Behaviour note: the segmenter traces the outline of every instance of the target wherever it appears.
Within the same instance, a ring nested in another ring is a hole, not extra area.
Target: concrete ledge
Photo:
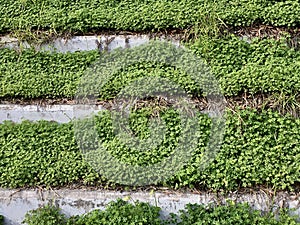
[[[61,123],[66,123],[71,121],[75,116],[78,117],[79,113],[80,107],[79,105],[47,105],[43,106],[39,105],[24,105],[4,104],[0,104],[0,124],[7,120],[12,121],[19,124],[22,120],[39,121],[37,120],[55,121]],[[102,106],[95,106],[93,111],[96,113],[104,109]],[[91,108],[89,108],[85,111],[83,107],[83,114],[91,111]],[[76,115],[74,115],[76,111]]]
[[[260,191],[245,193],[231,193],[225,196],[221,196],[213,193],[183,193],[171,191],[147,192],[121,192],[100,190],[68,189],[53,190],[49,191],[33,190],[10,190],[0,189],[0,214],[5,215],[5,225],[19,224],[23,221],[25,213],[30,210],[35,209],[52,201],[61,208],[63,213],[69,216],[83,214],[95,209],[104,209],[108,203],[120,198],[133,202],[137,200],[149,203],[161,207],[162,211],[162,216],[166,216],[170,213],[176,213],[189,203],[205,204],[214,203],[225,203],[228,199],[238,202],[247,202],[255,209],[263,211],[275,210],[284,207],[297,209],[292,213],[300,216],[300,200],[297,194],[291,194],[284,192],[278,193],[274,196],[264,191]]]
[[[62,38],[58,38],[48,43],[39,45],[31,44],[27,42],[19,42],[18,39],[7,36],[0,37],[0,47],[5,48],[20,49],[20,45],[24,48],[28,48],[33,47],[39,51],[52,51],[65,53],[68,52],[83,51],[94,50],[98,49],[100,51],[111,51],[117,48],[128,48],[135,47],[147,43],[151,39],[150,35],[94,35],[92,36],[75,36],[68,39]],[[173,43],[178,46],[180,42],[172,37],[162,36],[158,39],[163,40],[169,40]]]

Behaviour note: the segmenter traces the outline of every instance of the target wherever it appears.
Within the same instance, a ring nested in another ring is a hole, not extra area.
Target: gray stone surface
[[[67,52],[94,50],[98,49],[100,51],[106,50],[107,51],[111,51],[117,48],[128,48],[137,46],[143,44],[147,43],[151,39],[149,35],[95,35],[93,36],[75,36],[68,39],[62,38],[58,38],[46,44],[36,45],[31,45],[27,42],[22,42],[21,44],[23,48],[33,47],[38,50],[43,51],[55,51],[64,53]],[[0,47],[5,48],[20,49],[20,44],[18,40],[7,36],[2,36],[4,37],[0,37]],[[180,42],[176,40],[162,36],[158,39],[163,40],[169,40],[173,43],[178,46]]]
[[[79,117],[80,113],[79,114],[80,106],[76,105],[44,105],[46,106],[38,105],[24,105],[4,104],[0,104],[0,124],[7,120],[13,121],[14,122],[19,123],[24,120],[36,121],[40,120],[55,121],[61,123],[66,123],[71,121],[75,117],[73,116]],[[103,109],[101,106],[95,106],[93,110],[96,113]],[[83,117],[84,113],[91,112],[91,107],[87,110],[83,110]],[[76,114],[75,112],[76,109]]]
[[[184,208],[185,204],[192,203],[205,204],[222,202],[225,203],[228,199],[237,202],[248,202],[254,208],[264,211],[275,210],[282,207],[296,208],[295,214],[300,216],[300,205],[299,197],[295,194],[290,194],[282,192],[272,196],[268,193],[263,191],[244,193],[233,193],[223,196],[211,193],[182,193],[171,191],[147,192],[122,192],[98,190],[83,190],[85,189],[75,190],[65,189],[44,191],[38,190],[12,190],[0,189],[0,214],[5,215],[5,225],[19,224],[23,221],[25,213],[29,210],[35,209],[52,201],[61,208],[63,213],[69,216],[83,214],[95,209],[104,209],[108,203],[119,198],[133,202],[139,200],[139,201],[148,202],[153,205],[156,205],[162,208],[162,216],[167,216],[170,212],[175,213]]]

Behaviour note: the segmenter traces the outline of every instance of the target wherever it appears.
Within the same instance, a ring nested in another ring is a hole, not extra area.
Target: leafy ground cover
[[[243,94],[280,93],[291,95],[299,93],[300,52],[287,46],[285,38],[278,41],[271,39],[253,39],[250,44],[233,36],[203,38],[196,35],[203,33],[209,34],[217,32],[221,26],[226,27],[250,26],[260,24],[293,28],[300,26],[300,5],[299,1],[275,0],[225,0],[215,1],[211,0],[137,1],[78,0],[74,1],[39,0],[0,1],[0,34],[11,33],[36,37],[32,32],[43,31],[45,35],[54,36],[60,33],[83,33],[107,30],[150,31],[164,31],[165,29],[192,30],[198,38],[189,44],[189,48],[204,59],[218,79],[224,94],[229,97]],[[162,185],[174,187],[195,187],[203,189],[226,190],[264,185],[277,189],[293,189],[299,182],[300,165],[299,160],[299,119],[264,110],[261,112],[251,109],[227,112],[227,124],[223,146],[212,164],[203,171],[198,169],[210,131],[210,120],[205,116],[199,116],[198,146],[190,163]],[[6,123],[0,125],[0,187],[20,187],[41,185],[54,186],[82,183],[89,185],[114,185],[109,180],[95,172],[93,168],[83,160],[74,136],[73,125],[41,121],[36,123],[26,121],[20,124]],[[78,83],[85,70],[102,55],[95,51],[63,54],[24,50],[20,53],[6,49],[0,49],[0,99],[73,98],[76,92]],[[26,218],[28,225],[43,224],[98,224],[136,224],[164,224],[169,223],[158,218],[159,208],[140,203],[132,205],[119,201],[114,203],[105,211],[94,211],[86,215],[68,219],[55,208],[49,206],[29,213]],[[173,223],[182,225],[195,224],[298,224],[284,212],[277,219],[271,214],[263,215],[245,205],[233,205],[210,207],[189,204]],[[124,162],[141,165],[157,162],[176,148],[176,137],[181,134],[175,111],[166,111],[161,116],[168,121],[168,138],[164,140],[162,148],[156,148],[146,155],[123,146],[114,136],[109,115],[104,113],[97,118],[97,129],[100,136],[115,157]],[[132,66],[117,74],[103,90],[100,96],[102,100],[112,99],[119,90],[133,79],[143,76],[160,76],[169,78],[182,86],[188,92],[197,96],[202,95],[188,76],[173,68],[148,64],[143,64],[138,66]],[[132,113],[131,128],[139,138],[150,136],[146,126],[150,114],[148,109]]]
[[[268,212],[263,214],[261,211],[251,209],[247,204],[237,203],[239,204],[228,203],[225,205],[208,205],[208,206],[193,204],[187,204],[184,210],[179,211],[178,215],[172,214],[170,219],[164,219],[160,218],[160,208],[141,202],[136,202],[132,204],[120,199],[116,200],[118,201],[112,202],[104,211],[95,210],[87,214],[79,216],[75,216],[68,218],[60,212],[60,209],[50,205],[28,212],[24,221],[29,225],[47,225],[51,224],[70,225],[88,225],[92,224],[111,225],[121,225],[125,224],[129,225],[133,225],[137,224],[142,225],[181,225],[204,224],[211,225],[215,224],[226,225],[232,224],[239,225],[251,225],[255,224],[266,225],[294,225],[299,224],[294,217],[289,216],[287,212],[283,210],[276,214]]]
[[[80,76],[82,75],[87,67],[99,57],[99,53],[97,51],[83,52],[78,52],[70,54],[55,53],[55,54],[39,52],[36,52],[32,50],[24,50],[20,54],[12,50],[6,49],[1,49],[0,51],[1,59],[0,69],[1,79],[1,97],[14,98],[47,98],[70,97],[74,96]]]
[[[273,39],[253,39],[251,44],[241,40],[237,37],[233,36],[226,36],[221,38],[203,39],[199,39],[188,45],[190,49],[203,58],[219,81],[221,88],[225,96],[234,96],[246,93],[252,94],[263,93],[275,93],[291,94],[298,93],[300,86],[300,51],[293,48],[288,47],[284,38],[278,41]],[[6,49],[0,49],[1,58],[0,59],[0,98],[12,99],[17,98],[23,99],[46,98],[73,98],[77,90],[80,79],[91,64],[96,63],[98,58],[105,56],[95,51],[70,53],[64,54],[60,53],[38,52],[31,50],[24,50],[20,53]],[[177,69],[163,65],[154,65],[150,63],[142,63],[137,65],[133,65],[123,70],[116,73],[113,77],[101,91],[101,98],[104,100],[112,99],[122,88],[135,79],[145,76],[155,76],[167,78],[177,83],[188,92],[197,96],[201,95],[199,89],[188,75]]]
[[[211,121],[207,115],[200,114],[197,129],[195,134],[198,139],[198,144],[189,163],[165,183],[157,184],[172,187],[194,187],[202,189],[225,190],[262,185],[278,189],[293,189],[299,181],[300,169],[299,159],[300,155],[299,142],[300,138],[299,119],[287,115],[282,116],[275,112],[265,110],[261,112],[251,109],[233,111],[227,111],[227,119],[223,145],[212,163],[202,171],[199,167],[210,132]],[[84,182],[87,185],[114,185],[111,181],[95,172],[88,163],[83,160],[74,136],[73,124],[60,124],[45,121],[33,122],[24,121],[21,125],[8,122],[0,125],[0,187],[18,187],[42,185],[51,186],[58,186]],[[166,121],[166,128],[167,136],[161,144],[147,153],[136,150],[123,145],[115,134],[112,125],[111,118],[108,112],[102,113],[98,116],[95,122],[100,140],[104,140],[105,146],[116,159],[135,165],[145,165],[158,162],[175,149],[180,135],[181,129],[176,111],[172,110],[160,111],[160,117]],[[148,122],[152,115],[150,108],[141,110],[132,111],[130,118],[130,127],[136,136],[143,140],[149,136]]]
[[[262,39],[256,38],[252,39],[250,44],[245,41],[240,40],[240,38],[231,35],[225,37],[214,39],[199,39],[189,47],[207,61],[211,67],[212,71],[217,77],[225,95],[231,96],[241,94],[242,92],[251,93],[267,93],[274,92],[293,93],[299,91],[299,85],[298,80],[300,68],[300,51],[293,48],[289,48],[284,37],[278,41],[273,39]]]
[[[0,17],[0,31],[1,33],[17,30],[47,30],[51,32],[63,31],[72,32],[83,32],[99,30],[129,30],[133,31],[154,30],[161,30],[171,28],[184,29],[207,21],[207,18],[214,17],[226,24],[235,26],[250,25],[257,23],[268,24],[291,27],[300,25],[299,13],[300,6],[298,1],[274,0],[245,0],[241,1],[237,0],[230,1],[224,0],[217,1],[211,0],[179,0],[173,1],[163,0],[159,1],[149,0],[139,0],[135,1],[123,0],[116,1],[98,0],[81,0],[71,1],[65,0],[61,1],[55,0],[38,1],[28,0],[12,1],[14,0],[0,0],[0,10],[2,13]]]

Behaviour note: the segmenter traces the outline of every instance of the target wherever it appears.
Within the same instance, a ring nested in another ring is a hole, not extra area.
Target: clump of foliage
[[[190,161],[177,173],[162,185],[174,187],[194,187],[218,190],[231,190],[242,187],[251,187],[259,185],[264,185],[278,189],[292,189],[295,183],[299,182],[300,154],[300,120],[288,115],[284,116],[269,110],[258,111],[251,109],[245,109],[226,113],[226,126],[223,143],[213,162],[203,170],[199,169],[210,133],[211,120],[207,115],[199,114],[199,121],[195,133],[198,138],[198,143]],[[77,182],[83,182],[88,185],[107,184],[107,179],[99,174],[84,160],[74,137],[73,124],[61,124],[43,121],[35,122],[25,121],[19,124],[8,122],[0,125],[0,187],[19,187],[41,185],[59,186]],[[171,110],[165,113],[165,122],[170,128],[162,144],[146,153],[133,150],[122,144],[114,132],[109,112],[100,113],[95,120],[95,126],[101,139],[111,154],[117,159],[123,162],[140,165],[156,163],[168,156],[176,147],[181,128],[177,125],[175,113]],[[130,130],[142,140],[149,135],[148,125],[149,111],[144,110],[133,110],[130,117]]]
[[[33,210],[27,213],[24,222],[30,225],[86,225],[125,225],[123,224],[134,225],[138,224],[141,225],[160,225],[164,223],[159,217],[160,208],[141,202],[136,202],[132,204],[120,199],[119,198],[116,202],[111,202],[105,210],[94,210],[84,215],[79,216],[75,216],[68,218],[61,213],[60,209],[56,207],[51,205],[47,205],[43,207],[36,210]]]
[[[286,93],[284,94],[298,93],[300,83],[296,77],[300,77],[300,51],[289,47],[285,38],[279,40],[271,39],[263,39],[255,38],[249,43],[233,35],[212,39],[206,38],[200,38],[190,45],[190,48],[197,54],[207,61],[211,69],[213,74],[217,77],[224,94],[228,96],[236,96],[245,93],[255,94],[260,93]]]
[[[249,205],[244,203],[244,204],[239,203],[239,204],[230,203],[230,204],[215,206],[211,205],[205,206],[206,205],[190,204],[186,205],[185,210],[180,212],[180,220],[182,221],[177,224],[180,225],[190,225],[197,224],[214,225],[212,224],[227,225],[231,224],[238,225],[251,225],[255,224],[266,225],[294,225],[298,224],[294,218],[289,216],[285,210],[281,210],[277,217],[272,213],[264,213],[263,215],[261,211],[251,209]]]
[[[90,64],[96,60],[99,55],[97,51],[66,53],[37,52],[32,49],[25,50],[20,53],[9,49],[0,49],[0,72],[1,76],[0,80],[1,84],[0,95],[1,98],[25,98],[29,99],[40,98],[49,98],[72,97],[75,95],[79,79]]]
[[[224,36],[220,38],[201,38],[189,45],[189,48],[202,58],[217,78],[224,95],[229,96],[235,96],[245,93],[251,94],[268,93],[282,93],[287,95],[298,93],[300,86],[299,75],[300,67],[300,52],[293,48],[288,47],[286,43],[286,39],[277,40],[273,39],[254,39],[248,43],[234,36]],[[63,97],[74,98],[79,87],[80,79],[91,65],[97,63],[97,59],[104,56],[95,51],[68,53],[64,54],[60,53],[36,52],[31,49],[27,50],[23,50],[21,54],[13,50],[5,49],[0,49],[0,71],[1,75],[0,80],[1,87],[0,92],[0,98],[24,98],[28,99],[37,98],[59,98]],[[154,65],[152,62],[144,63],[132,65],[113,74],[111,79],[102,87],[99,96],[102,100],[106,100],[113,99],[119,92],[123,88],[131,82],[142,77],[157,77],[169,79],[177,84],[187,92],[196,96],[202,96],[199,86],[190,76],[179,69],[166,65]]]
[[[45,207],[39,208],[35,210],[29,211],[25,216],[23,223],[25,223],[29,225],[62,225],[67,223],[67,218],[63,215],[58,207],[51,205],[46,205]]]
[[[132,204],[120,199],[119,198],[116,202],[111,202],[105,210],[94,210],[84,215],[67,218],[60,212],[59,208],[48,205],[33,211],[27,213],[24,221],[29,225],[93,225],[137,225],[166,225],[170,224],[175,225],[190,225],[199,224],[212,225],[216,224],[225,225],[251,225],[255,224],[266,225],[294,225],[299,224],[296,220],[296,218],[289,215],[287,210],[283,209],[279,213],[275,214],[270,212],[264,213],[253,209],[246,203],[218,205],[209,205],[187,204],[184,210],[181,210],[178,215],[172,213],[169,219],[161,219],[160,214],[161,209],[147,203],[139,202]]]
[[[71,220],[74,224],[79,225],[93,224],[110,225],[112,224],[117,225],[122,225],[124,224],[133,225],[137,224],[142,225],[158,225],[163,224],[161,219],[159,217],[160,208],[158,207],[152,206],[147,203],[141,202],[135,202],[134,204],[130,204],[123,200],[119,199],[115,202],[113,202],[103,211],[95,210],[83,216],[72,218]]]
[[[36,1],[22,0],[18,1],[8,0],[0,0],[0,11],[3,12],[0,16],[0,33],[8,32],[16,30],[30,31],[37,29],[47,30],[53,32],[83,32],[105,30],[125,30],[136,31],[174,29],[185,29],[206,21],[212,14],[220,21],[230,26],[249,26],[253,24],[260,23],[269,25],[293,27],[300,25],[299,12],[300,4],[298,1],[256,0],[234,0],[230,1],[224,0],[215,1],[211,0],[175,0],[147,1],[139,0],[133,1],[123,0],[119,1],[95,0],[62,1],[54,0]]]

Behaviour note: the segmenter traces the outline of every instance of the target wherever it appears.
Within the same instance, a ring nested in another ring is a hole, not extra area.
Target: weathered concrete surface
[[[120,198],[133,202],[137,200],[156,205],[162,208],[162,216],[166,216],[171,212],[176,213],[189,203],[207,204],[210,203],[224,203],[228,200],[232,200],[236,202],[248,202],[254,208],[264,211],[275,210],[282,207],[296,208],[295,214],[300,215],[300,202],[298,194],[278,193],[274,197],[263,191],[244,193],[233,193],[223,196],[211,193],[182,193],[169,191],[151,192],[119,192],[99,190],[77,190],[63,189],[52,191],[27,190],[21,191],[0,189],[0,214],[5,216],[6,225],[16,224],[20,224],[24,218],[24,216],[28,210],[35,209],[52,201],[63,210],[61,211],[69,216],[74,215],[83,214],[95,209],[104,209],[108,203]]]
[[[9,120],[18,123],[24,120],[36,121],[40,120],[55,121],[61,123],[66,123],[71,121],[75,117],[79,117],[80,113],[79,114],[80,106],[78,105],[44,105],[46,106],[38,105],[24,105],[4,104],[0,104],[0,124],[7,120]],[[87,110],[83,109],[84,113],[91,112],[91,108],[96,113],[104,109],[102,106],[94,106],[93,108],[91,107]]]
[[[33,47],[38,50],[43,51],[55,51],[64,53],[67,52],[94,50],[98,49],[100,51],[106,50],[107,51],[111,51],[117,48],[128,48],[137,46],[143,44],[147,43],[151,39],[149,35],[95,35],[93,36],[75,36],[69,39],[62,38],[58,38],[46,44],[36,45],[27,43],[29,42],[21,42],[22,47],[25,48]],[[0,37],[0,46],[5,48],[20,49],[20,42],[15,38],[11,38],[7,36],[2,36],[4,37]],[[173,43],[178,46],[180,42],[177,40],[164,36],[162,36],[159,40],[169,40]]]

